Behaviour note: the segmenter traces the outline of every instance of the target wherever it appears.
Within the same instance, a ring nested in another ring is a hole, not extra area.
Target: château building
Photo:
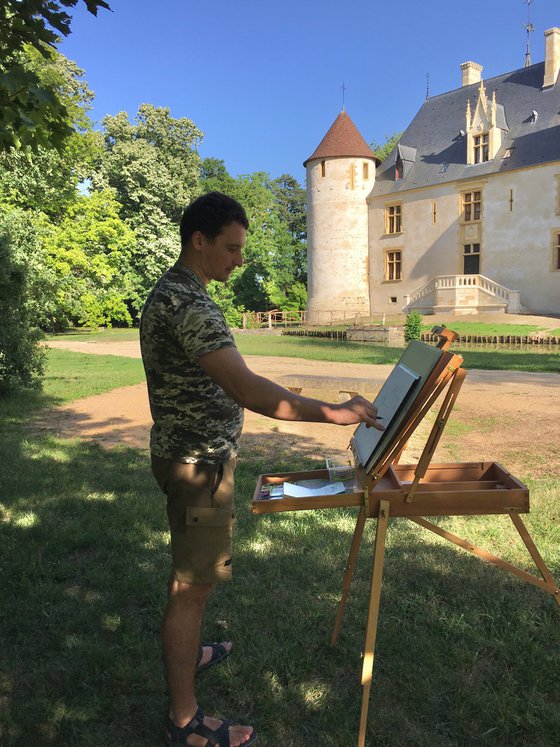
[[[308,320],[315,323],[343,317],[408,312],[469,314],[487,311],[560,315],[560,27],[545,31],[546,60],[487,80],[482,79],[482,66],[471,61],[461,64],[462,87],[426,100],[389,156],[380,164],[345,111],[340,114],[306,164],[308,203]]]

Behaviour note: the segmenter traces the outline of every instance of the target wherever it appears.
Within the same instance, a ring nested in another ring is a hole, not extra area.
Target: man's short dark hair
[[[180,226],[181,246],[185,246],[196,231],[200,231],[204,236],[211,240],[215,239],[227,225],[237,222],[247,229],[249,224],[244,208],[234,199],[220,192],[214,191],[199,197],[187,206],[182,215]]]

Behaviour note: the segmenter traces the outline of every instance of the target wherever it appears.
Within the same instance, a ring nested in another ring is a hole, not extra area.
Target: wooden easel
[[[343,579],[342,592],[331,640],[333,646],[338,637],[366,520],[377,520],[361,682],[363,688],[358,747],[365,747],[366,729],[374,662],[376,634],[380,603],[385,546],[389,518],[404,517],[469,551],[491,564],[509,571],[522,580],[538,587],[551,595],[560,607],[560,591],[537,549],[519,514],[529,512],[529,495],[527,487],[496,462],[445,464],[431,464],[432,458],[455,403],[466,374],[461,367],[462,357],[447,354],[441,366],[424,386],[396,437],[369,472],[357,464],[357,485],[353,491],[338,495],[266,501],[261,498],[264,486],[328,476],[325,470],[306,472],[260,475],[253,500],[253,513],[260,513],[356,505],[360,508]],[[531,574],[453,534],[428,521],[424,517],[508,514],[518,532],[542,578]],[[444,398],[417,465],[400,465],[399,460],[411,435],[430,409],[446,389]],[[435,328],[440,338],[438,347],[446,352],[457,335],[449,330]]]

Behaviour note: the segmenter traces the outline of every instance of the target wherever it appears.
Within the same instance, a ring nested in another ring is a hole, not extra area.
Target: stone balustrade
[[[427,308],[440,312],[472,313],[480,309],[489,310],[505,311],[509,313],[520,313],[522,309],[519,291],[510,289],[482,275],[476,274],[464,274],[462,275],[444,275],[433,278],[422,287],[410,294],[404,296],[405,310],[410,311],[416,308],[423,310]]]

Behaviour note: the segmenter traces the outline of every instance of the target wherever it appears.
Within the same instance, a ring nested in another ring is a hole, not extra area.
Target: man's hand
[[[363,422],[369,427],[373,427],[382,431],[386,428],[381,424],[377,418],[377,408],[367,400],[360,396],[356,396],[346,402],[332,406],[335,413],[333,422],[340,425],[351,425]]]

